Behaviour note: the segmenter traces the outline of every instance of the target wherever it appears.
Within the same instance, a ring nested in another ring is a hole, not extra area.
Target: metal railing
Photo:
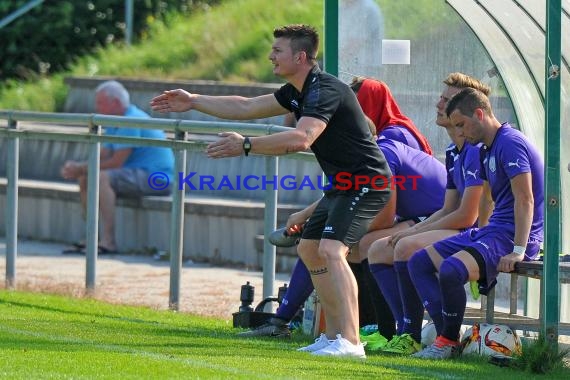
[[[1,29],[29,11],[35,7],[40,5],[45,1],[43,0],[32,0],[27,3],[18,9],[2,19],[0,19],[0,29]]]
[[[6,287],[15,288],[18,227],[19,140],[33,139],[78,142],[89,143],[87,204],[86,217],[86,287],[88,294],[95,289],[97,260],[100,144],[106,142],[135,144],[141,146],[152,146],[169,147],[173,149],[175,160],[175,169],[177,173],[186,171],[186,151],[191,150],[203,150],[208,142],[188,139],[187,133],[198,134],[215,135],[220,132],[233,131],[250,136],[268,135],[288,130],[288,128],[274,125],[232,122],[211,122],[150,118],[121,117],[96,114],[76,114],[15,111],[0,111],[0,120],[7,120],[6,128],[0,128],[0,138],[7,138],[7,145],[6,234]],[[184,223],[184,188],[174,187],[172,195],[171,220],[171,230],[169,243],[170,259],[170,277],[169,308],[179,310],[180,280],[183,253],[182,238]],[[133,127],[149,129],[160,129],[174,134],[174,138],[165,140],[130,137],[106,136],[102,134],[102,125],[112,125],[116,127]],[[265,240],[263,252],[263,298],[271,296],[274,288],[275,274],[276,248]],[[268,187],[265,191],[264,233],[265,237],[276,228],[277,212],[277,190]],[[69,133],[54,132],[52,126],[34,125],[34,129],[20,129],[17,122],[32,122],[56,124],[63,126],[86,126],[89,131]],[[268,178],[278,175],[278,156],[265,156],[265,173]],[[314,160],[314,155],[309,153],[297,153],[289,156],[305,160]]]

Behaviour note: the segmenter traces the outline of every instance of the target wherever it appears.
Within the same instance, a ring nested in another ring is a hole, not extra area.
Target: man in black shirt
[[[314,28],[304,25],[290,25],[273,30],[274,41],[269,58],[273,65],[273,72],[289,82],[272,94],[249,98],[234,96],[208,96],[189,93],[180,89],[165,92],[151,100],[152,109],[159,112],[181,112],[193,109],[222,118],[243,120],[281,115],[293,112],[297,120],[296,129],[271,135],[248,138],[234,132],[220,133],[221,140],[207,146],[206,153],[211,158],[233,157],[251,153],[277,155],[312,150],[326,176],[331,179],[332,185],[320,201],[313,205],[298,246],[299,255],[309,269],[313,283],[318,294],[325,314],[326,330],[312,345],[298,349],[317,355],[366,357],[359,336],[357,284],[345,258],[351,246],[355,245],[367,231],[370,222],[390,197],[389,179],[390,171],[385,159],[372,139],[365,117],[352,90],[335,77],[321,71],[316,62],[319,38]]]

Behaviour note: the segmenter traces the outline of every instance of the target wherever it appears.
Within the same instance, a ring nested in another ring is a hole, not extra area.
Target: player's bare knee
[[[317,266],[322,266],[325,262],[319,255],[318,250],[318,246],[311,241],[301,240],[300,244],[297,247],[297,253],[299,257],[305,264],[309,268]]]
[[[328,262],[336,260],[344,260],[345,258],[346,257],[336,250],[331,249],[331,247],[320,245],[318,251],[318,257],[322,260]]]
[[[404,238],[399,241],[394,248],[394,260],[399,261],[408,261],[409,259],[415,252],[423,247],[419,245],[412,239],[408,238]]]

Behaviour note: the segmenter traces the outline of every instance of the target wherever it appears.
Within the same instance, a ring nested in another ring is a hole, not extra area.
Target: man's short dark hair
[[[472,116],[477,108],[481,109],[488,115],[492,114],[491,106],[488,98],[485,94],[478,90],[473,88],[465,88],[452,97],[449,101],[446,107],[446,113],[448,117],[457,109],[460,113],[466,116]]]
[[[288,25],[277,28],[273,31],[274,38],[285,38],[290,39],[292,51],[295,53],[303,51],[307,54],[307,59],[312,60],[316,60],[319,44],[319,35],[315,28],[311,26],[303,24],[291,24],[293,25]]]

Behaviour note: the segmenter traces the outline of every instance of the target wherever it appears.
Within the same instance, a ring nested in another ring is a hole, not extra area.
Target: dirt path
[[[94,298],[117,304],[143,305],[158,309],[167,309],[169,300],[170,267],[168,261],[157,261],[150,257],[119,255],[100,256],[97,262],[96,283]],[[231,320],[233,312],[238,311],[241,285],[249,281],[255,288],[254,306],[262,300],[263,286],[263,276],[262,272],[213,267],[205,264],[184,263],[182,270],[180,296],[180,311],[206,316],[212,316]],[[76,255],[62,255],[61,251],[66,247],[59,244],[28,242],[19,242],[16,269],[16,289],[54,293],[79,297],[85,295],[85,257]],[[0,241],[0,287],[5,288],[5,244]],[[276,274],[274,295],[278,293],[276,289],[289,279],[289,274]]]

